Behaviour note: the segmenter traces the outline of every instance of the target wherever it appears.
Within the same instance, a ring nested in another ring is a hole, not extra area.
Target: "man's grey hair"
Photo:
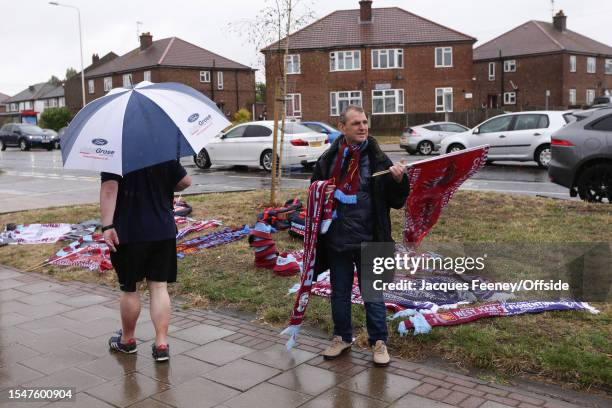
[[[360,106],[356,105],[348,105],[341,113],[340,115],[339,122],[343,124],[346,124],[346,120],[347,120],[346,116],[349,111],[354,111],[358,113],[365,113],[364,109]]]

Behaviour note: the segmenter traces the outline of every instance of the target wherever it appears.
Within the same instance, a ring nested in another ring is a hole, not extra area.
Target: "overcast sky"
[[[253,18],[265,4],[265,0],[229,0],[225,1],[193,0],[152,1],[148,0],[65,0],[66,3],[80,7],[83,33],[84,66],[90,65],[93,52],[102,56],[111,51],[121,55],[138,46],[136,21],[142,21],[141,31],[150,31],[154,40],[175,36],[244,64],[256,67],[258,53],[243,37],[228,30],[228,23]],[[75,10],[50,5],[44,0],[0,0],[0,66],[0,92],[13,96],[31,84],[47,81],[53,74],[63,80],[67,67],[80,68],[77,16]],[[477,38],[481,44],[531,19],[551,21],[551,0],[374,0],[373,7],[397,6],[446,26]],[[612,46],[612,31],[609,24],[612,7],[610,0],[555,0],[555,10],[563,9],[568,18],[568,28]],[[314,0],[312,9],[318,19],[337,9],[358,8],[358,0]]]

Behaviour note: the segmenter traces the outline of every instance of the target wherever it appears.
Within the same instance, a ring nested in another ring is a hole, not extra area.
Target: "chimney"
[[[98,54],[93,54],[92,57],[92,64],[95,64],[99,62],[99,58],[100,59]]]
[[[142,51],[146,49],[150,46],[152,45],[152,35],[148,32],[147,32],[140,35],[140,50]]]
[[[365,22],[371,22],[372,20],[372,9],[371,11],[372,1],[370,0],[361,0],[360,2],[359,0],[360,8],[360,22],[364,23]]]
[[[553,18],[553,25],[556,30],[562,32],[566,30],[566,21],[567,17],[563,12],[563,10],[560,10]]]

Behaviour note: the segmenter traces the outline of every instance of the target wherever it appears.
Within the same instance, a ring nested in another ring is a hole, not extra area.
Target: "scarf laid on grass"
[[[343,204],[356,204],[360,181],[359,179],[360,161],[361,154],[367,146],[368,142],[367,140],[360,144],[350,145],[345,143],[344,141],[340,143],[333,171],[330,180],[332,184],[336,185],[336,189],[334,193],[334,197]],[[343,176],[342,169],[347,166],[346,174]]]
[[[189,234],[202,231],[206,229],[217,227],[222,225],[221,221],[216,220],[207,220],[197,221],[193,223],[188,226],[183,228],[178,232],[176,236],[176,240],[178,241],[184,238]]]
[[[181,259],[185,257],[185,255],[195,253],[201,250],[236,241],[245,237],[249,234],[250,228],[246,225],[240,227],[232,228],[227,227],[220,231],[211,233],[206,235],[188,240],[176,245],[177,257]]]
[[[499,302],[453,310],[441,311],[434,313],[419,312],[412,310],[408,310],[398,313],[393,317],[404,317],[409,316],[409,320],[405,320],[399,323],[398,330],[400,336],[406,335],[409,328],[415,328],[414,335],[429,333],[434,326],[447,326],[465,324],[484,318],[493,317],[515,316],[522,314],[531,314],[540,313],[548,311],[557,311],[576,310],[587,311],[593,314],[598,314],[599,311],[585,302],[578,302],[570,300],[564,300],[560,301],[532,301],[510,302]]]
[[[404,234],[404,242],[406,246],[415,248],[429,232],[438,220],[442,212],[454,194],[465,181],[481,169],[486,162],[489,146],[484,145],[428,159],[412,164],[407,173],[410,186],[410,193],[405,206],[405,212],[406,218]]]
[[[320,231],[325,207],[329,207],[326,202],[334,200],[325,194],[326,187],[331,184],[330,180],[324,181],[316,181],[310,185],[308,193],[307,210],[305,226],[306,225],[304,241],[303,266],[300,287],[297,293],[296,299],[290,319],[289,326],[280,333],[289,335],[289,339],[287,342],[287,349],[291,349],[295,344],[295,340],[304,317],[309,300],[315,271],[316,251],[317,242]]]

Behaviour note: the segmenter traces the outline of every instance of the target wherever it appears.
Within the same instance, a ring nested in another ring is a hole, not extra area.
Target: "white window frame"
[[[604,71],[606,75],[612,75],[612,58],[606,58],[605,61],[605,71]]]
[[[341,112],[340,105],[340,101],[346,102],[350,105],[362,106],[363,100],[362,95],[362,91],[356,90],[351,91],[342,91],[330,92],[330,116],[339,116]]]
[[[122,78],[123,82],[123,87],[125,88],[133,86],[132,78],[132,74],[130,73],[126,74],[123,74]]]
[[[404,113],[404,89],[388,89],[386,90],[372,90],[372,114],[376,115],[395,114]],[[393,97],[395,100],[395,111],[386,111],[385,98]],[[381,100],[382,98],[383,104],[383,112],[375,112],[374,105],[375,100]]]
[[[596,73],[596,58],[594,57],[587,57],[587,73]]]
[[[203,83],[209,83],[211,82],[210,71],[205,70],[201,70],[199,73],[200,77],[200,82]]]
[[[18,111],[18,104],[16,103],[11,103],[10,106],[10,111],[14,112],[17,111]]]
[[[447,88],[435,88],[435,112],[453,112],[453,106],[454,102],[453,97],[453,90],[452,86]],[[446,105],[446,96],[450,94],[451,99],[450,102],[450,109]],[[442,99],[442,104],[438,104],[438,98],[440,92]]]
[[[104,77],[103,81],[104,87],[104,91],[107,92],[111,90],[112,88],[112,77]]]
[[[574,88],[570,88],[569,91],[569,105],[576,105],[577,97],[576,89]]]
[[[300,54],[290,54],[286,56],[285,63],[285,69],[287,74],[289,75],[300,74],[301,72],[301,67]]]
[[[496,77],[496,63],[494,62],[489,62],[488,65],[488,80],[490,81],[494,81]]]
[[[24,106],[24,102],[19,102],[19,109],[17,110],[21,111],[25,110]]]
[[[453,47],[436,47],[435,50],[435,68],[444,68],[453,67]],[[445,63],[445,57],[446,53],[450,57],[450,61],[447,63]],[[438,60],[438,50],[441,50],[441,61]]]
[[[504,72],[516,72],[517,66],[516,59],[512,59],[508,60],[504,60]]]
[[[149,70],[143,72],[143,81],[147,81],[151,82],[151,71]]]
[[[361,54],[360,50],[344,50],[338,51],[330,52],[330,72],[347,71],[357,71],[361,70]],[[346,68],[346,64],[347,60],[351,60],[353,64],[353,67],[349,69]],[[339,68],[340,64],[339,63],[341,59],[343,68]]]
[[[577,70],[577,56],[575,55],[570,55],[570,72],[575,73]]]
[[[24,109],[22,110],[32,110],[33,108],[33,106],[32,101],[25,101],[24,104]]]
[[[301,93],[290,93],[285,96],[287,96],[286,105],[285,103],[286,117],[289,118],[301,118],[302,114],[302,108]],[[296,96],[299,104],[299,109],[295,110],[295,102]],[[291,103],[291,108],[293,115],[289,115],[289,107]]]
[[[371,69],[400,69],[404,67],[403,60],[403,49],[399,48],[392,49],[371,49]],[[386,58],[387,66],[382,66],[381,61],[383,54]],[[390,60],[390,56],[391,52],[393,55],[393,61]],[[391,66],[391,61],[393,63]]]
[[[89,79],[88,82],[88,93],[90,94],[94,94],[95,92],[95,84],[93,79]]]
[[[54,108],[58,107],[57,106],[57,98],[52,98],[50,99],[49,100],[49,107]]]
[[[503,94],[504,104],[505,105],[516,105],[516,92],[506,92]]]
[[[592,104],[595,98],[595,89],[587,89],[586,92],[586,99],[585,103],[588,105]],[[592,95],[592,97],[589,96]]]
[[[218,71],[217,74],[217,89],[219,90],[223,90],[224,88],[224,84],[223,71]]]
[[[64,107],[65,105],[65,97],[60,97],[58,103],[58,107]]]

